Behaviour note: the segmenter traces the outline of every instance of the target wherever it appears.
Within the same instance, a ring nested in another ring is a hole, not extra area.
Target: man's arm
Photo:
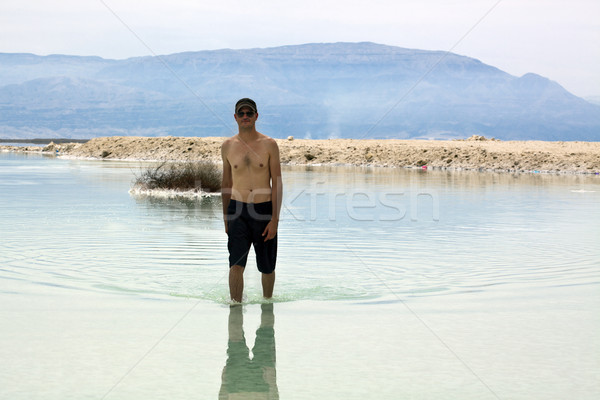
[[[230,202],[232,190],[232,182],[233,184],[231,166],[227,158],[227,154],[230,146],[229,139],[222,144],[221,148],[221,152],[223,164],[222,182],[221,187],[221,191],[223,214],[226,234],[228,232],[227,215],[227,210]]]
[[[272,218],[263,233],[266,241],[274,238],[277,232],[282,201],[282,194],[283,190],[281,172],[279,149],[275,140],[271,139],[269,142],[269,167],[271,178],[271,190],[272,212]]]

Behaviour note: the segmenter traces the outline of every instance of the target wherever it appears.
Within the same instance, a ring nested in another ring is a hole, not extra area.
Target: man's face
[[[256,120],[259,115],[253,111],[250,107],[245,106],[240,108],[236,114],[235,113],[235,118],[237,122],[240,127],[249,127],[254,126]]]

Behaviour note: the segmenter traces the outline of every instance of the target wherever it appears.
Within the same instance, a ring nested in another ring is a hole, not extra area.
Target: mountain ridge
[[[418,138],[441,139],[464,138],[476,134],[511,140],[600,140],[600,107],[570,93],[557,83],[534,73],[516,77],[473,58],[446,52],[410,49],[366,42],[356,43],[311,43],[268,48],[207,50],[113,60],[92,56],[51,55],[37,56],[26,53],[0,53],[0,136],[10,138],[53,134],[59,137],[96,137],[100,132],[136,135],[226,136],[236,132],[232,115],[232,104],[240,97],[253,97],[259,105],[259,128],[274,137],[294,136],[317,138],[341,137],[354,138]]]

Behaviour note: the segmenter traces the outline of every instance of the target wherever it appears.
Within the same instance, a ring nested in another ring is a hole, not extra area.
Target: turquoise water
[[[0,152],[0,302],[0,358],[0,398],[95,398],[220,398],[225,398],[225,376],[240,376],[224,366],[247,364],[249,385],[257,390],[253,398],[312,399],[418,398],[463,399],[597,398],[600,393],[600,247],[600,178],[593,176],[522,175],[344,167],[284,167],[284,195],[274,308],[266,313],[260,295],[260,278],[251,253],[246,274],[246,301],[241,314],[229,316],[226,243],[219,198],[171,199],[128,194],[133,177],[144,165],[130,162],[72,160]],[[268,341],[259,326],[273,328],[273,346],[254,345]],[[257,362],[276,357],[276,368]],[[252,378],[260,367],[269,380]]]

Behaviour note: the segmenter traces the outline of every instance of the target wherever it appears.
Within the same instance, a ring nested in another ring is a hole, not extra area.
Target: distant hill
[[[464,138],[475,134],[507,140],[575,140],[600,141],[600,106],[572,95],[557,83],[532,73],[516,77],[471,58],[450,53],[408,49],[369,43],[335,43],[331,44],[311,44],[261,49],[204,51],[180,53],[158,57],[141,57],[119,60],[62,55],[0,54],[0,138],[60,137],[67,138],[87,138],[110,135],[181,136],[228,136],[237,131],[233,117],[233,105],[239,97],[253,97],[259,106],[259,130],[274,137],[343,138]]]
[[[588,96],[590,97],[585,97],[585,100],[593,104],[600,105],[600,96]]]

